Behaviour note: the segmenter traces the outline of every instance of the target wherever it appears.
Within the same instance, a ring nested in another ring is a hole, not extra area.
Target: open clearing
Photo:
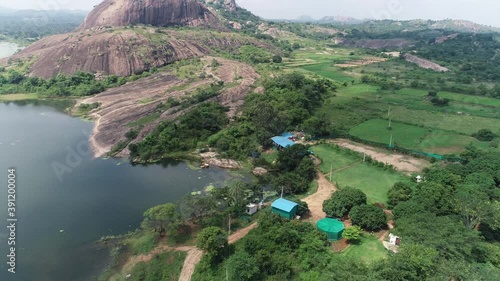
[[[341,255],[348,257],[354,258],[356,260],[360,260],[368,264],[384,259],[388,258],[388,252],[383,245],[376,236],[365,233],[364,232],[358,244],[351,244]]]
[[[356,157],[344,151],[338,151],[333,146],[327,145],[319,145],[312,148],[316,155],[321,159],[323,163],[329,163],[337,162],[342,163],[335,166],[339,169],[335,169],[331,175],[331,182],[340,189],[347,186],[354,187],[361,190],[367,195],[369,203],[376,203],[378,202],[386,204],[387,200],[387,192],[397,181],[405,181],[409,180],[402,175],[394,171],[383,169],[361,161],[357,161]],[[327,164],[324,166],[329,173],[330,169]],[[330,175],[326,175],[326,179],[330,180]],[[340,167],[342,165],[346,166]]]
[[[392,122],[390,131],[388,128],[388,120],[380,119],[372,119],[357,126],[351,129],[349,133],[354,136],[362,139],[376,142],[389,144],[392,136],[392,144],[406,148],[430,153],[445,154],[457,154],[462,152],[468,144],[478,141],[472,137],[444,130],[423,128],[417,126],[404,124],[396,122]]]
[[[11,101],[28,100],[33,100],[38,99],[38,95],[36,94],[2,94],[4,95],[0,95],[0,101]]]

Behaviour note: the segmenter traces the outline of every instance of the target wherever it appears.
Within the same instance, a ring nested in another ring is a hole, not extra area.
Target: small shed
[[[344,230],[344,224],[340,221],[336,219],[328,218],[326,218],[319,221],[318,220],[317,226],[320,231],[326,233],[329,241],[337,241],[341,239],[342,239],[342,234]]]
[[[257,213],[258,209],[258,205],[254,204],[248,204],[246,207],[246,213],[249,215],[253,215],[253,214]]]
[[[298,208],[298,204],[294,202],[281,198],[279,199],[278,199],[272,203],[272,212],[277,214],[288,219],[293,219],[296,215]]]

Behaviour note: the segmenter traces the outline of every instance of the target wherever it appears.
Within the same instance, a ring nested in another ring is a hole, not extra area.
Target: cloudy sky
[[[307,15],[317,18],[340,15],[358,18],[391,19],[443,19],[447,18],[456,19],[465,19],[488,25],[500,26],[500,17],[498,13],[500,9],[500,1],[496,0],[373,0],[236,0],[239,5],[262,17],[275,19],[282,18],[296,18],[303,15]],[[0,5],[12,8],[23,9],[78,9],[89,10],[103,0],[23,0],[3,1]]]

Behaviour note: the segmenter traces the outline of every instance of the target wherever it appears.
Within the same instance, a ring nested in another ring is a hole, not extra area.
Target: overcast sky
[[[236,0],[239,5],[262,17],[275,19],[282,18],[292,19],[304,15],[308,15],[314,18],[320,18],[324,16],[334,16],[339,15],[357,18],[392,19],[444,19],[448,18],[455,19],[464,19],[488,25],[500,26],[500,1],[496,0]],[[103,0],[1,0],[0,5],[12,8],[23,9],[76,9],[89,10]]]

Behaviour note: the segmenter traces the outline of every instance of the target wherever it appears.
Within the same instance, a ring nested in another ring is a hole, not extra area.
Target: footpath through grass
[[[143,281],[144,280],[178,280],[180,276],[182,269],[184,261],[188,253],[181,251],[170,251],[154,256],[148,263],[144,262],[141,262],[135,265],[130,272],[131,276],[129,279],[122,278],[117,280]]]

